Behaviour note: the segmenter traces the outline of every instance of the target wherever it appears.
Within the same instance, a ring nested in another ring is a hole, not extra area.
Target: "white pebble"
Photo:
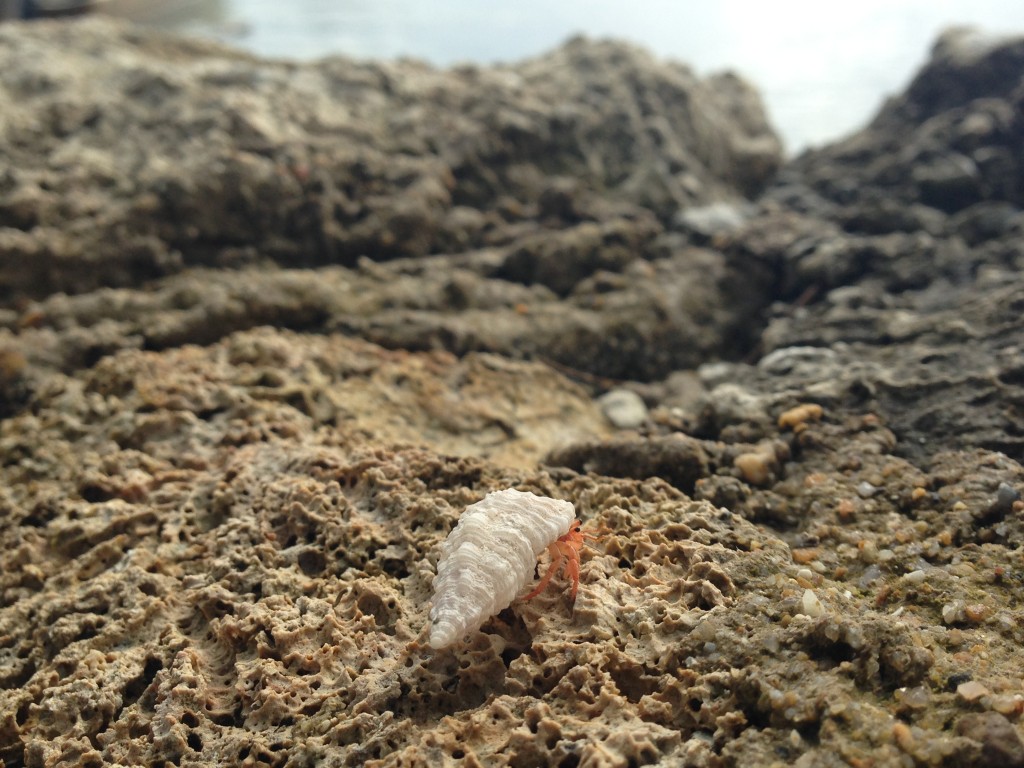
[[[635,429],[641,426],[648,420],[648,410],[642,398],[634,392],[626,389],[612,389],[597,400],[603,413],[610,423],[620,429]]]
[[[816,618],[824,615],[825,611],[824,607],[819,599],[811,589],[805,589],[801,599],[799,613],[812,618]]]
[[[941,614],[944,622],[948,625],[964,621],[966,618],[966,613],[964,601],[960,600],[955,600],[944,605],[941,610]]]

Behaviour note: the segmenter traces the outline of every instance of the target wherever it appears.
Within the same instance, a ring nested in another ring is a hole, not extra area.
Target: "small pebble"
[[[892,734],[895,742],[904,752],[909,752],[913,749],[915,740],[912,732],[909,726],[902,722],[898,722],[892,726]]]
[[[972,702],[990,694],[989,689],[982,684],[976,681],[968,681],[957,686],[957,694],[963,699],[968,702]]]
[[[897,699],[905,706],[912,709],[923,709],[928,706],[931,697],[928,688],[924,686],[916,686],[914,687],[897,689]]]
[[[981,623],[989,616],[990,612],[987,606],[980,604],[969,604],[964,607],[964,614],[966,619],[973,623]]]
[[[1019,492],[1007,483],[1003,482],[998,487],[995,499],[989,510],[989,514],[1009,515],[1013,510],[1014,503],[1020,500],[1021,496]]]
[[[1018,716],[1024,711],[1024,697],[1020,694],[1002,694],[993,696],[991,706],[993,710],[1005,715]]]
[[[944,605],[941,610],[942,619],[947,625],[962,622],[966,619],[966,612],[963,600],[955,600]]]
[[[744,480],[752,485],[759,486],[766,485],[771,477],[774,460],[774,456],[768,454],[755,452],[741,454],[735,457],[733,464],[740,472]]]
[[[904,582],[915,585],[923,583],[925,581],[926,575],[925,570],[919,569],[905,574],[902,578]]]
[[[821,547],[815,547],[811,548],[795,548],[791,550],[791,555],[794,563],[803,565],[810,563],[818,558],[821,552]]]
[[[790,429],[795,430],[809,421],[819,421],[823,415],[823,409],[820,405],[812,403],[807,403],[795,407],[786,411],[779,416],[778,425],[781,429]]]
[[[602,396],[597,401],[604,415],[613,426],[620,429],[635,429],[643,425],[648,420],[648,410],[642,398],[637,394],[629,390],[620,388],[611,390]]]
[[[879,488],[867,481],[863,481],[855,488],[859,496],[866,499],[871,497],[878,493]]]
[[[800,602],[799,613],[815,619],[825,614],[825,610],[819,599],[811,589],[805,589]]]
[[[878,562],[878,551],[877,546],[871,539],[864,539],[858,542],[859,555],[862,562],[870,564]]]
[[[838,502],[836,510],[837,514],[842,521],[848,521],[856,514],[856,508],[852,501],[848,499],[843,499]]]

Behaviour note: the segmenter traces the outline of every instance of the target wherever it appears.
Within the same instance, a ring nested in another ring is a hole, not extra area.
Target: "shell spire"
[[[468,506],[442,546],[435,579],[430,619],[429,645],[436,649],[447,647],[482,625],[488,618],[509,605],[532,579],[537,559],[547,546],[568,531],[575,517],[573,503],[511,489],[489,493],[483,500]]]

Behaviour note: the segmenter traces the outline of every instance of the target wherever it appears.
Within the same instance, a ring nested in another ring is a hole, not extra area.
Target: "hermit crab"
[[[539,555],[547,548],[552,562],[536,587],[523,599],[531,599],[540,593],[563,567],[572,582],[571,598],[575,602],[579,581],[579,553],[587,538],[597,538],[582,531],[572,503],[511,489],[491,493],[466,509],[442,546],[434,582],[434,594],[429,615],[429,645],[436,649],[447,647],[482,625],[488,618],[512,603],[532,577]]]

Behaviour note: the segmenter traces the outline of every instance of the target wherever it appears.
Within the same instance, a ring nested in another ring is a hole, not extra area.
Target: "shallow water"
[[[926,58],[929,47],[942,29],[953,24],[971,24],[995,33],[1024,32],[1024,4],[993,0],[910,0],[899,3],[871,0],[842,5],[798,0],[779,5],[738,0],[699,4],[665,0],[526,0],[494,5],[476,0],[449,0],[441,4],[410,0],[346,0],[330,3],[308,0],[171,0],[156,4],[139,0],[108,0],[109,10],[165,27],[177,28],[235,43],[261,55],[305,59],[338,53],[365,58],[419,57],[442,66],[465,60],[483,63],[514,60],[542,53],[575,33],[622,38],[642,44],[662,56],[684,61],[703,73],[731,67],[756,84],[763,95],[771,117],[791,152],[835,139],[863,125],[877,110],[885,97],[901,90]]]

